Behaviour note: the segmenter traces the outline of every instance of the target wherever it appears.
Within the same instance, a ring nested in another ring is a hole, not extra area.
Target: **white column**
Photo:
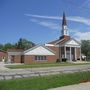
[[[59,60],[62,61],[61,56],[61,48],[59,43]]]
[[[66,46],[64,46],[64,51],[65,57],[66,59]]]
[[[74,50],[75,48],[74,52],[75,50],[74,54],[75,52],[75,60],[77,60],[76,48],[75,46]]]
[[[71,56],[71,46],[70,49],[70,61],[72,61]]]
[[[62,60],[61,57],[61,48],[59,43],[59,60],[61,61]]]
[[[10,55],[8,55],[8,63],[10,63],[11,62]]]
[[[81,59],[81,46],[80,48],[80,61]]]

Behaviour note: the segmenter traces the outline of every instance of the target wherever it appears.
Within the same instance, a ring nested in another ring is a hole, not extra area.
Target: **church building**
[[[58,59],[61,63],[64,59],[68,59],[66,60],[70,62],[74,61],[81,60],[81,46],[79,42],[71,37],[70,37],[68,28],[67,27],[67,22],[66,17],[64,12],[63,14],[62,24],[61,37],[60,35],[59,39],[52,41],[43,45],[39,45],[29,49],[25,51],[21,50],[8,50],[8,60],[9,62],[18,63],[22,63],[29,64],[33,63],[46,62],[57,62]]]
[[[63,60],[61,59],[65,58],[71,61],[80,60],[81,60],[81,46],[79,42],[74,39],[69,35],[69,31],[67,27],[67,22],[66,17],[64,12],[63,14],[62,27],[61,34],[60,38],[57,40],[51,42],[45,45],[54,50],[54,48],[58,48],[56,52],[57,52],[58,59]]]

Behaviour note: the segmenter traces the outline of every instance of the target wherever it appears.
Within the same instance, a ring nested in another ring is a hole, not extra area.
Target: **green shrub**
[[[67,60],[67,58],[62,58],[62,62],[66,62]]]
[[[57,63],[60,62],[60,59],[57,59],[56,61]]]

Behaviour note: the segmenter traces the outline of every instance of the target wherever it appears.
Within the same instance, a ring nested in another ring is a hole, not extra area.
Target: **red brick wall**
[[[47,60],[41,60],[43,61],[35,60],[35,56],[31,55],[26,55],[24,58],[24,63],[26,64],[37,63],[50,62],[56,62],[57,58],[55,55],[50,56],[52,55],[49,56],[46,56]]]
[[[60,37],[60,39],[64,39],[62,38],[69,40],[70,38],[70,36],[68,36],[64,35]]]
[[[47,56],[48,63],[49,62],[56,62],[57,58],[55,55],[53,56]]]
[[[57,59],[59,59],[59,48],[57,47],[51,46],[49,46],[47,47],[54,51]],[[60,51],[61,51],[61,50],[60,49]]]
[[[21,63],[21,55],[15,55],[14,59],[14,63]]]
[[[34,56],[29,55],[25,55],[24,58],[24,63],[27,64],[33,63],[34,57]]]
[[[25,55],[24,58],[24,63],[26,64],[37,63],[50,62],[56,62],[57,59],[59,59],[59,48],[57,47],[48,47],[57,53],[54,54],[56,55],[48,55],[46,56],[47,60],[45,61],[46,60],[39,61],[35,60],[35,56],[31,55]],[[16,55],[14,58],[14,63],[21,63],[21,55]],[[78,48],[76,49],[77,57],[78,58],[80,58],[80,48]]]
[[[80,48],[78,48],[76,49],[77,59],[80,58]]]

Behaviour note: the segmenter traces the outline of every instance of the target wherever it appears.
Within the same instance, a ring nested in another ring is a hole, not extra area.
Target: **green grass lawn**
[[[77,84],[84,80],[85,82],[86,80],[90,81],[90,72],[78,72],[80,73],[66,74],[54,75],[50,76],[36,77],[30,78],[26,78],[11,80],[5,80],[7,81],[4,80],[0,81],[0,90],[46,90],[52,88],[56,88],[57,87],[69,85],[73,84]]]
[[[79,65],[83,65],[90,64],[90,63],[76,63],[78,64],[74,63],[70,63],[67,62],[63,63],[44,63],[34,64],[30,64],[26,65],[28,64],[18,65],[6,65],[7,68],[13,69],[26,68],[33,68],[46,67],[51,67],[62,66],[66,66]]]

